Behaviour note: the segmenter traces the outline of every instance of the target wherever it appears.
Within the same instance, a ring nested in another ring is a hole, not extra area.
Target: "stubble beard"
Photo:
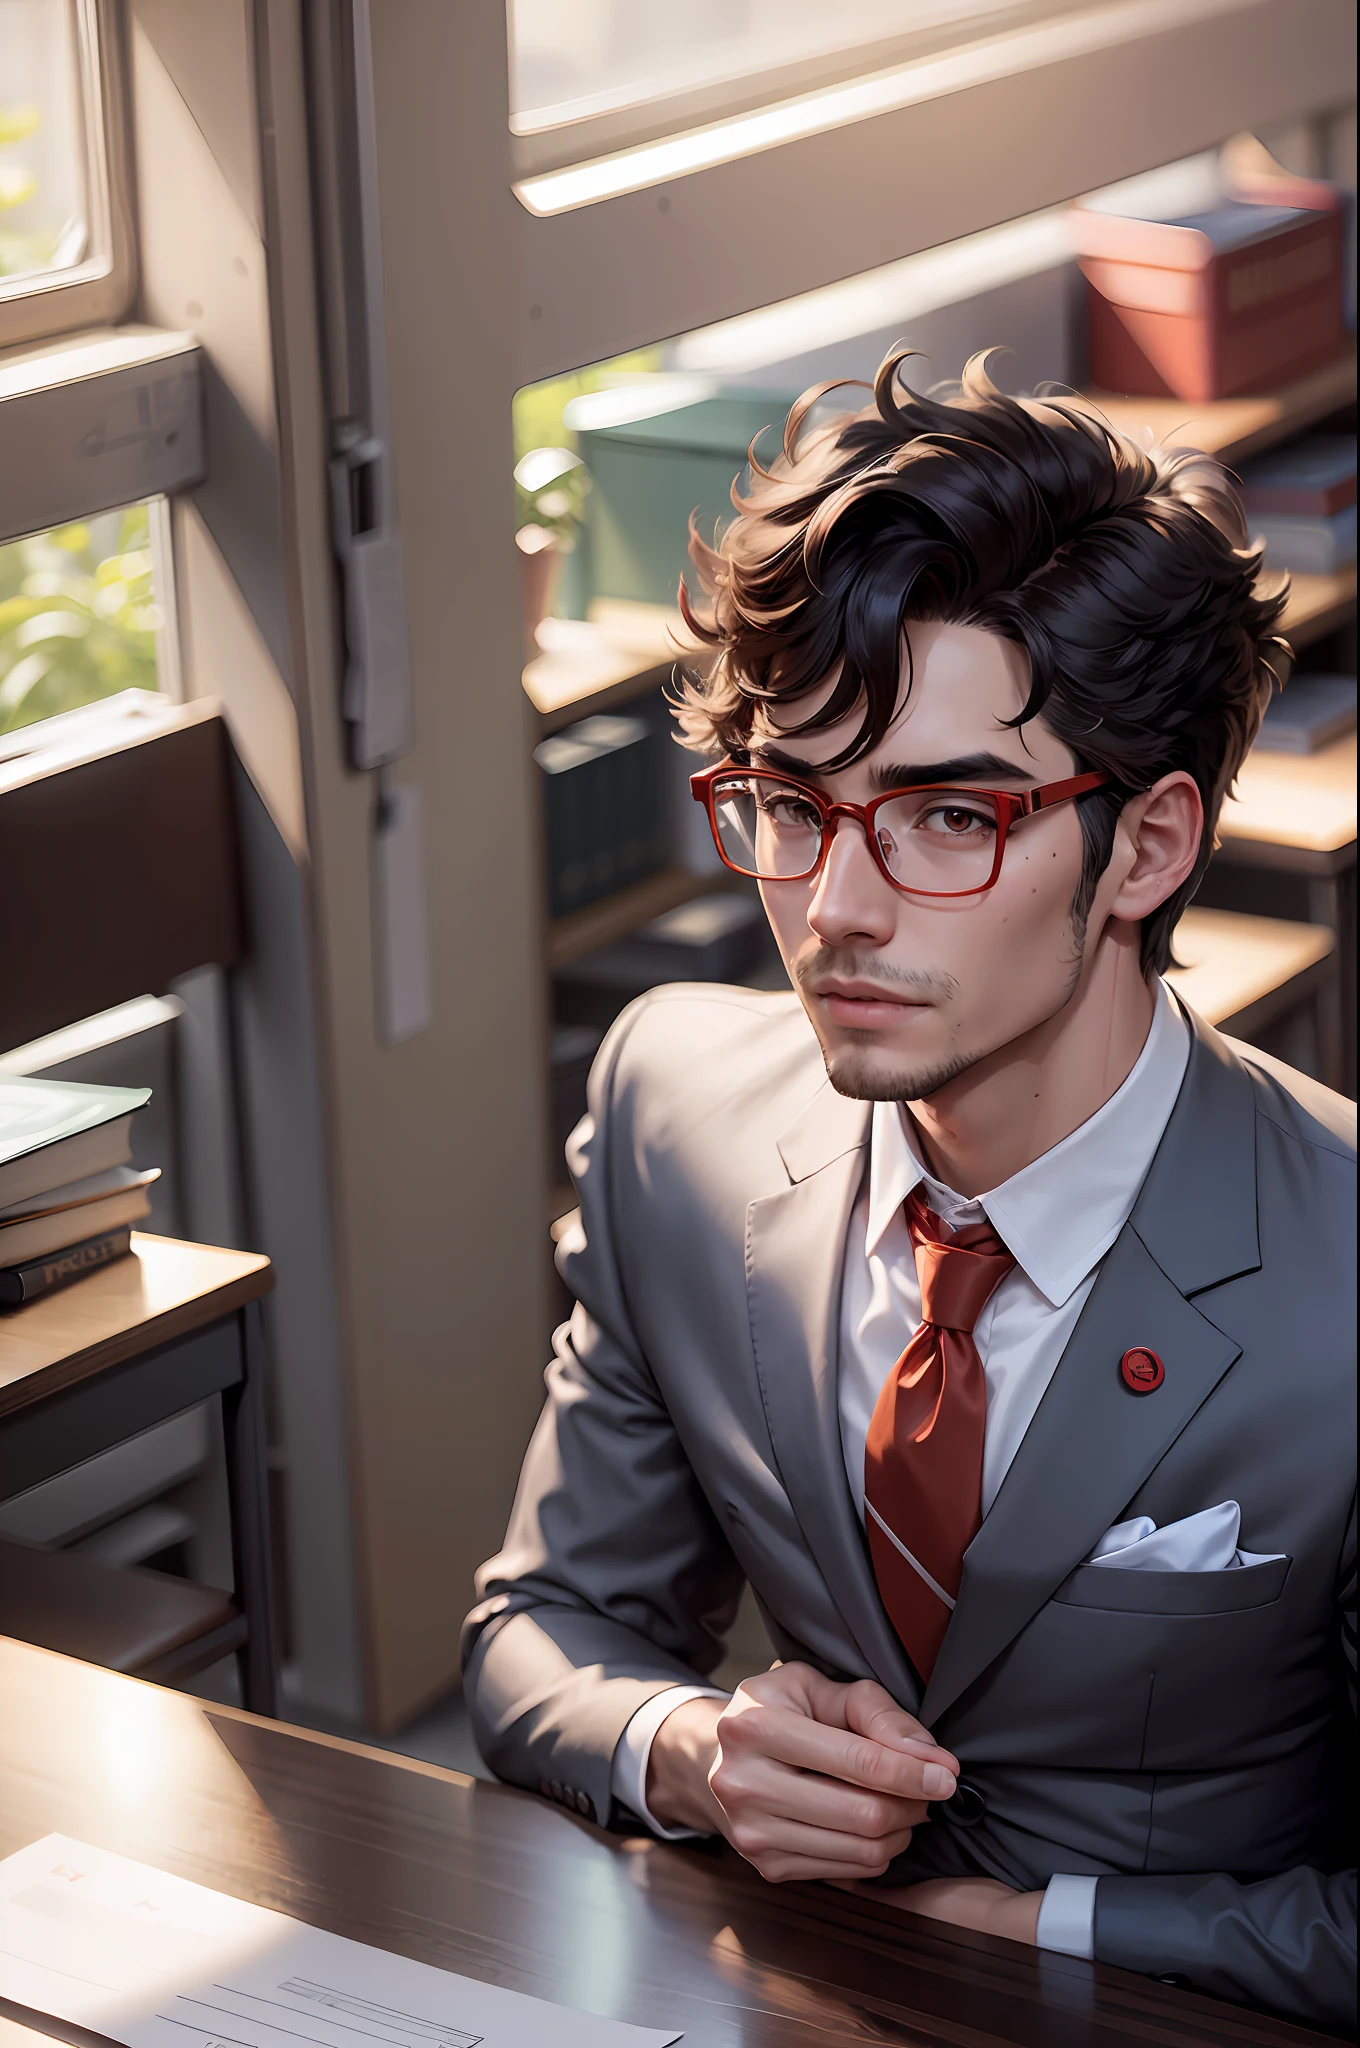
[[[825,1069],[832,1088],[848,1098],[867,1101],[925,1102],[961,1075],[991,1057],[1011,1041],[1006,1038],[968,1051],[960,1050],[915,1068],[880,1069],[873,1032],[849,1032],[847,1042],[833,1048],[822,1042]],[[797,985],[834,970],[850,978],[873,979],[888,992],[913,993],[942,1007],[956,996],[960,985],[953,976],[931,971],[890,968],[879,962],[868,975],[853,961],[840,962],[824,947],[812,959],[795,969]],[[1069,968],[1068,981],[1050,1014],[1057,1014],[1071,998],[1080,979],[1083,965],[1084,921],[1073,919],[1069,925],[1070,952],[1063,964]]]

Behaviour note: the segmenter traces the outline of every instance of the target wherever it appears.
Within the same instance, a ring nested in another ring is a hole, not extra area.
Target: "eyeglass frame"
[[[814,786],[776,770],[756,768],[728,759],[690,776],[691,797],[704,806],[718,855],[729,870],[751,879],[777,882],[810,880],[820,873],[835,835],[834,821],[839,817],[851,818],[861,825],[869,852],[884,879],[901,894],[949,901],[988,892],[999,878],[1009,830],[1018,821],[1112,783],[1108,773],[1091,772],[1017,792],[986,789],[955,782],[906,785],[887,790],[864,805],[843,801],[833,802]],[[916,888],[899,881],[888,869],[872,824],[880,808],[896,799],[934,791],[955,791],[987,798],[997,806],[997,836],[992,869],[988,881],[965,890],[937,891]],[[729,860],[723,846],[716,816],[715,785],[727,777],[756,776],[795,790],[811,800],[821,817],[821,839],[817,859],[806,869],[793,875],[759,876]]]

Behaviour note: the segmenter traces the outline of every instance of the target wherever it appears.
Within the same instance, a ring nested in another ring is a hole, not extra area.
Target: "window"
[[[678,8],[639,7],[634,0],[507,0],[510,59],[510,116],[519,173],[528,176],[612,150],[923,57],[1029,19],[1071,12],[1079,0],[860,0],[829,8],[820,0],[688,0]]]
[[[173,681],[172,633],[168,616],[164,499],[107,512],[0,545],[0,736],[130,690],[159,691]]]
[[[770,77],[787,84],[795,71],[812,71],[820,79],[885,61],[943,31],[951,40],[974,23],[1035,10],[983,0],[843,0],[833,10],[821,0],[690,0],[683,7],[647,9],[630,0],[509,0],[512,128],[524,135],[659,100],[672,100],[697,90],[757,85],[760,98],[770,97]]]
[[[127,218],[117,66],[110,62],[113,23],[107,0],[0,0],[0,344],[26,340],[79,324],[122,316],[131,282],[131,242]]]

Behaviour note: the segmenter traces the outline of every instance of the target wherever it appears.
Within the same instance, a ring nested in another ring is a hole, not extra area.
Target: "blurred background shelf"
[[[1174,946],[1178,963],[1165,977],[1178,994],[1210,1024],[1311,1072],[1337,1059],[1335,994],[1338,968],[1335,934],[1325,927],[1309,923],[1195,907],[1186,910],[1176,928]]]
[[[1353,733],[1310,755],[1290,755],[1253,749],[1244,763],[1232,795],[1224,802],[1218,832],[1223,842],[1250,841],[1312,854],[1331,854],[1354,844],[1357,835],[1357,738]]]
[[[654,918],[722,884],[722,874],[697,874],[678,867],[669,867],[609,897],[549,923],[548,963],[553,970],[563,968],[598,948],[613,943]]]
[[[1323,420],[1357,399],[1357,372],[1353,348],[1333,362],[1274,393],[1195,405],[1184,400],[1142,397],[1128,398],[1093,390],[1087,393],[1117,428],[1139,440],[1149,428],[1155,440],[1166,445],[1200,448],[1230,465],[1258,453]]]
[[[540,736],[549,736],[588,714],[613,711],[663,685],[688,640],[679,611],[672,607],[624,600],[595,599],[584,620],[548,618],[537,629],[541,651],[523,670],[523,686],[539,716]]]
[[[1357,570],[1353,564],[1330,575],[1317,575],[1292,572],[1289,602],[1280,629],[1297,649],[1315,643],[1354,618],[1357,589]]]

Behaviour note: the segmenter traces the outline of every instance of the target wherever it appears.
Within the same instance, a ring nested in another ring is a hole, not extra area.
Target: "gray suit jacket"
[[[711,1673],[747,1578],[780,1654],[841,1678],[874,1677],[960,1758],[970,1793],[933,1812],[893,1876],[980,1872],[1032,1889],[1056,1872],[1097,1873],[1097,1957],[1326,2024],[1346,2023],[1354,2003],[1355,1883],[1340,1824],[1342,1750],[1350,1763],[1355,1663],[1354,1107],[1198,1021],[1183,1089],[1130,1219],[1113,1248],[992,1508],[967,1554],[959,1600],[929,1685],[923,1692],[881,1605],[841,1460],[836,1383],[841,1271],[847,1224],[868,1158],[869,1106],[836,1095],[796,997],[684,986],[657,991],[625,1012],[600,1052],[572,1158],[584,1223],[559,1256],[578,1308],[561,1331],[503,1550],[483,1568],[465,1634],[466,1693],[482,1753],[501,1776],[620,1826],[609,1788],[614,1748],[634,1711],[659,1688]],[[1113,1522],[1144,1513],[1163,1526],[1228,1498],[1242,1504],[1242,1548],[1284,1559],[1217,1573],[1112,1573],[1080,1562]],[[1161,1355],[1166,1380],[1152,1395],[1130,1395],[1117,1364],[1134,1344]]]

